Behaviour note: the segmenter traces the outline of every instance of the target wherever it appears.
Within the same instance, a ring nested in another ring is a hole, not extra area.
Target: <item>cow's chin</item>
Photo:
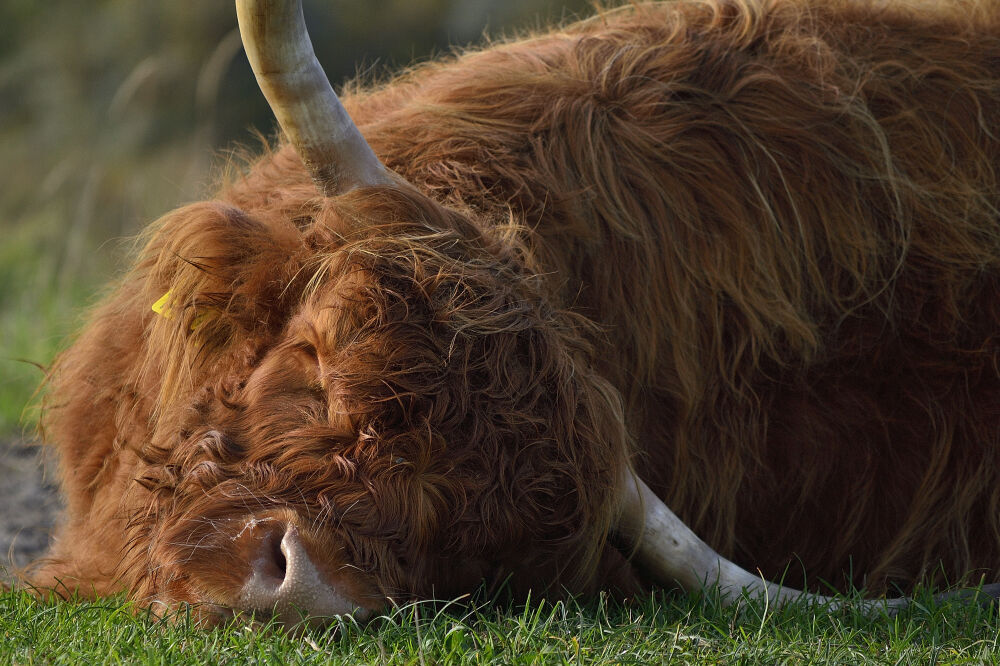
[[[180,620],[189,618],[199,626],[210,627],[236,620],[257,623],[275,622],[287,628],[324,625],[348,615],[360,623],[370,619],[386,602],[372,582],[344,559],[343,550],[306,530],[291,512],[277,512],[233,521],[235,529],[200,558],[197,550],[183,566],[184,573],[157,596],[153,610]]]

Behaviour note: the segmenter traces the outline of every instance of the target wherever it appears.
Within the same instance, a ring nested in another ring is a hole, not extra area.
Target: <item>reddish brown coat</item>
[[[869,585],[1000,573],[1000,232],[997,134],[1000,130],[1000,10],[989,2],[942,6],[832,0],[694,0],[611,11],[566,29],[417,67],[384,86],[351,90],[344,100],[378,156],[416,189],[371,188],[324,201],[289,147],[278,147],[220,190],[217,201],[180,208],[155,225],[139,260],[52,371],[45,412],[46,435],[58,448],[69,511],[49,560],[38,565],[36,582],[59,578],[103,594],[124,588],[140,599],[219,600],[245,575],[227,520],[290,507],[311,524],[313,547],[361,571],[347,582],[358,598],[456,593],[513,572],[516,586],[585,591],[630,580],[606,538],[614,517],[612,489],[626,458],[697,534],[744,566],[792,582]],[[155,316],[149,306],[169,290],[173,317]]]

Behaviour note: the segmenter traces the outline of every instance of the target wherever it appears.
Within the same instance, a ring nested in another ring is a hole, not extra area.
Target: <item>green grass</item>
[[[21,592],[0,595],[0,663],[240,663],[545,664],[610,663],[633,664],[778,663],[979,664],[1000,662],[1000,626],[995,609],[921,603],[895,617],[866,617],[853,611],[830,612],[797,604],[777,611],[759,603],[743,603],[729,609],[697,597],[657,594],[642,602],[626,606],[598,601],[586,604],[534,601],[522,606],[423,603],[395,609],[363,627],[344,619],[327,628],[289,634],[280,629],[235,625],[207,631],[193,628],[182,613],[171,623],[159,622],[115,600],[96,603],[41,603]]]
[[[38,415],[33,408],[35,391],[44,377],[44,370],[80,323],[86,304],[93,299],[101,280],[99,269],[75,270],[70,274],[60,270],[60,253],[46,250],[53,245],[48,237],[51,225],[23,226],[8,230],[0,244],[0,437],[32,428]],[[88,256],[106,260],[111,251],[107,248],[97,250],[89,248]]]

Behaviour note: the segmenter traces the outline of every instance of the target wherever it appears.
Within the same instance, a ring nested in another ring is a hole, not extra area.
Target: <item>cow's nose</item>
[[[250,575],[237,597],[236,608],[240,610],[274,614],[283,624],[295,624],[307,618],[327,617],[351,613],[357,615],[360,608],[337,589],[322,573],[313,560],[297,527],[292,523],[282,524],[271,524],[256,534],[250,560]]]

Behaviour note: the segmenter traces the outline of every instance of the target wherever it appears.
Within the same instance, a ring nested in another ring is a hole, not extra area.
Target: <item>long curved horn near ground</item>
[[[637,563],[661,584],[678,584],[687,591],[695,591],[716,585],[723,603],[733,604],[744,591],[750,596],[766,599],[779,605],[793,600],[806,600],[827,605],[830,609],[840,607],[842,602],[834,598],[805,592],[773,583],[740,567],[718,554],[679,519],[646,485],[641,479],[630,474],[624,484],[622,514],[616,530],[619,536],[629,541],[635,549],[634,557]],[[863,601],[865,609],[892,612],[906,606],[910,601],[905,598]]]
[[[375,155],[340,102],[315,56],[304,22],[300,0],[236,0],[237,16],[241,35],[247,55],[260,87],[285,134],[294,146],[323,194],[333,196],[358,187],[393,183],[391,176]]]

